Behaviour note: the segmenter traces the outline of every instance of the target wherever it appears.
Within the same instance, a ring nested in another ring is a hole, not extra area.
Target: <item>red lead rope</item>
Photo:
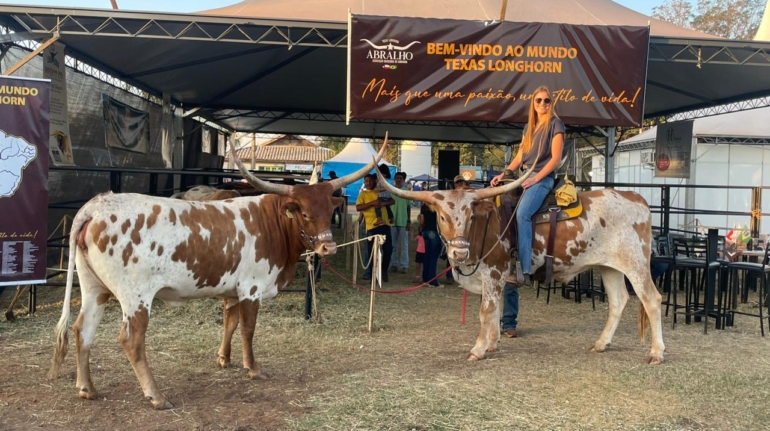
[[[373,291],[379,294],[402,294],[412,292],[428,285],[429,283],[438,279],[453,268],[449,267],[427,282],[423,283],[419,285],[399,290],[375,290]],[[371,289],[355,283],[350,280],[334,269],[326,260],[322,260],[321,264],[342,279],[346,281],[361,291],[371,292],[373,290]]]

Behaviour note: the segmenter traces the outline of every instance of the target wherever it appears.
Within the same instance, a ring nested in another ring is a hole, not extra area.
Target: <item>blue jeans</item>
[[[503,290],[503,296],[504,310],[502,318],[502,330],[504,331],[510,329],[516,329],[517,325],[517,317],[519,309],[519,289],[510,283],[506,283]]]
[[[422,277],[424,283],[435,278],[437,274],[437,264],[442,245],[437,231],[423,231],[422,233],[425,244],[425,254],[423,264],[423,268]],[[437,286],[440,284],[438,280],[430,281],[431,286]]]
[[[404,226],[391,226],[391,232],[393,240],[393,251],[391,259],[391,266],[406,271],[409,265],[409,255],[408,250],[409,234]],[[398,258],[400,253],[400,259]]]
[[[362,245],[361,250],[361,258],[365,265],[369,260],[369,251],[368,244],[365,242],[361,243],[358,243]],[[367,233],[365,227],[365,223],[358,223],[359,234],[359,238],[363,238],[367,236]],[[371,270],[366,270],[364,274],[368,273],[371,274]]]
[[[518,239],[518,250],[523,274],[532,274],[532,244],[533,238],[532,217],[542,204],[546,197],[553,187],[555,182],[555,175],[551,173],[539,182],[533,185],[524,191],[519,204],[516,215]]]
[[[382,225],[367,231],[367,236],[376,235],[385,235],[385,241],[381,247],[381,265],[383,277],[383,280],[387,280],[387,271],[390,265],[392,250],[392,242],[390,226]],[[363,278],[366,279],[371,279],[372,273],[373,262],[371,263],[365,272]],[[373,251],[374,241],[367,241],[368,253],[367,258]]]

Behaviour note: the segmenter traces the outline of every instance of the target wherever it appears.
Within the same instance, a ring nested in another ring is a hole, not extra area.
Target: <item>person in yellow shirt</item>
[[[378,224],[378,219],[375,209],[394,204],[392,197],[389,201],[380,201],[379,194],[375,189],[377,185],[377,179],[376,175],[370,174],[364,178],[365,189],[359,193],[356,203],[356,210],[363,214],[366,227],[367,235],[384,235],[386,239],[382,246],[381,262],[381,266],[384,270],[381,273],[383,282],[388,282],[388,275],[387,271],[390,266],[392,251],[392,244],[391,225],[394,221],[387,216],[387,212],[383,214],[383,224]],[[363,275],[363,279],[370,280],[372,276],[372,268],[370,265]],[[372,252],[373,241],[369,241],[368,244],[370,256]]]

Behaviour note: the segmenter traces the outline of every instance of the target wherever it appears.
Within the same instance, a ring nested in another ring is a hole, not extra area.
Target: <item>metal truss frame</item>
[[[669,115],[666,121],[679,121],[706,117],[728,113],[748,110],[767,107],[770,107],[770,97],[760,97],[754,99],[734,102],[722,105],[714,106],[681,113]]]
[[[649,61],[661,61],[687,63],[692,63],[699,67],[704,64],[742,65],[759,66],[770,66],[770,49],[767,43],[760,43],[748,41],[736,41],[713,39],[685,39],[652,37],[650,41]]]
[[[765,145],[770,144],[770,137],[736,137],[714,136],[706,136],[704,137],[698,137],[698,143],[709,144],[727,144],[750,145]]]
[[[153,13],[140,13],[117,11],[104,11],[23,7],[8,7],[4,12],[29,35],[67,35],[142,38],[221,42],[294,46],[308,46],[347,49],[347,23],[293,21],[287,20],[247,19],[234,17],[230,18],[189,14]],[[56,18],[55,22],[47,23],[40,17]]]
[[[95,78],[112,86],[118,88],[157,105],[162,105],[162,99],[149,92],[112,75],[69,55],[65,55],[65,65],[76,71]],[[19,34],[12,31],[14,30],[0,24],[0,38],[4,37],[15,46],[30,52],[38,48],[40,44],[37,40],[45,36],[36,37],[32,37],[28,34],[20,37],[13,37]]]

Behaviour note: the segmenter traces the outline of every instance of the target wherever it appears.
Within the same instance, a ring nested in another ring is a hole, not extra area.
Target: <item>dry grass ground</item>
[[[500,341],[500,350],[476,364],[464,360],[476,339],[478,297],[469,295],[468,324],[460,325],[461,289],[423,289],[407,295],[377,296],[375,312],[376,332],[366,333],[368,295],[343,284],[328,272],[324,272],[319,301],[325,323],[318,325],[303,321],[303,295],[290,292],[264,304],[260,313],[256,336],[257,358],[271,378],[266,381],[249,381],[239,366],[221,370],[214,364],[221,331],[221,304],[214,300],[195,301],[176,309],[156,302],[148,335],[148,358],[160,387],[178,408],[156,413],[143,398],[139,384],[117,340],[120,315],[118,303],[111,301],[97,334],[91,357],[92,374],[100,397],[94,401],[79,400],[74,384],[74,346],[71,340],[63,378],[48,382],[45,377],[51,356],[55,323],[60,314],[62,291],[42,289],[42,308],[36,315],[0,324],[0,430],[377,430],[586,430],[611,429],[644,430],[731,430],[770,429],[770,341],[760,336],[758,320],[739,316],[735,328],[703,334],[701,324],[671,326],[671,318],[665,318],[666,361],[660,366],[644,365],[648,345],[640,345],[636,332],[638,300],[631,298],[610,351],[600,355],[587,352],[606,322],[607,306],[601,302],[593,312],[589,301],[579,304],[557,297],[548,305],[531,290],[521,292],[520,338]],[[392,276],[388,288],[407,287],[412,274]],[[232,363],[239,364],[240,341],[235,339]],[[2,310],[13,293],[8,288],[0,297]],[[344,267],[343,255],[332,261],[336,268]],[[76,288],[74,314],[80,304]]]

